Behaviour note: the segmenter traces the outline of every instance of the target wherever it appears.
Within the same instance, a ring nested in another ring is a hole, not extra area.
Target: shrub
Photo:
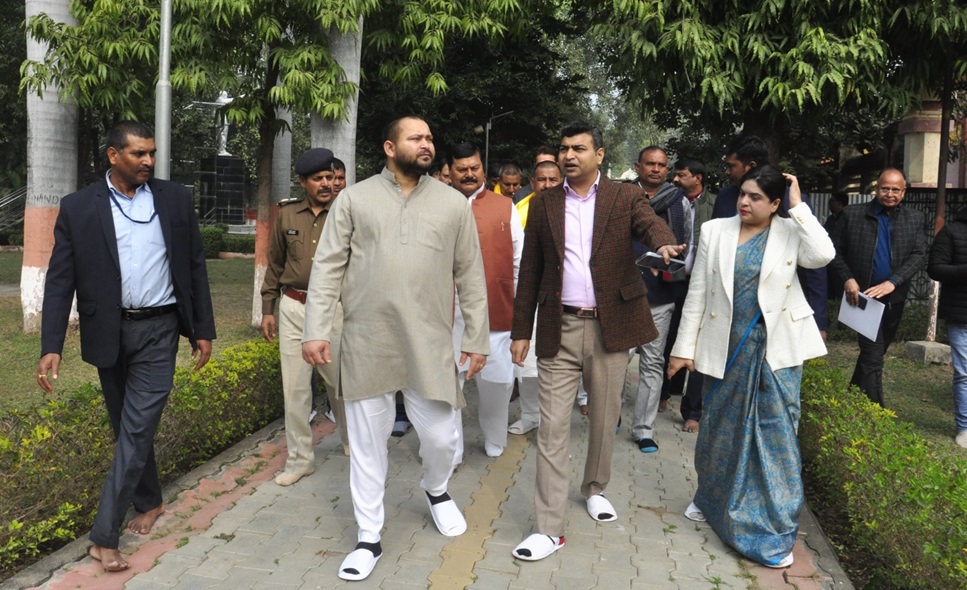
[[[16,246],[24,246],[24,233],[9,233],[8,239],[9,245]]]
[[[222,251],[236,253],[253,254],[255,251],[255,235],[224,234],[223,241]]]
[[[806,468],[815,475],[825,499],[847,515],[853,540],[872,554],[874,563],[869,564],[879,578],[898,588],[967,588],[967,487],[964,483],[967,472],[967,460],[938,451],[914,431],[913,424],[895,421],[895,414],[872,403],[859,391],[847,386],[847,378],[842,370],[828,368],[823,360],[807,364],[802,383],[803,416],[799,434]]]
[[[223,242],[225,230],[216,226],[200,227],[203,248],[206,258],[217,258],[218,254],[223,248]]]
[[[16,567],[70,539],[91,526],[102,484],[113,455],[113,437],[98,387],[88,384],[65,399],[52,401],[28,411],[13,411],[0,419],[0,578],[12,573]],[[162,482],[169,481],[214,456],[219,452],[282,415],[283,404],[278,346],[254,341],[225,350],[199,371],[180,368],[154,443]]]

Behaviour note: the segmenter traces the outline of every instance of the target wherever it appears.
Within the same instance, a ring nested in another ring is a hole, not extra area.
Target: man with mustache
[[[300,155],[295,164],[295,172],[305,193],[305,197],[282,201],[269,240],[268,263],[261,291],[262,309],[261,332],[266,341],[272,342],[278,334],[284,399],[287,459],[284,471],[275,478],[276,485],[285,486],[292,485],[315,470],[311,424],[313,367],[303,360],[301,347],[305,314],[306,291],[308,287],[312,262],[319,239],[335,198],[335,157],[327,148],[313,148]],[[342,400],[337,394],[338,380],[338,364],[334,363],[320,368],[333,416],[339,427],[345,453],[349,454],[349,444]],[[334,338],[334,356],[338,356],[338,338]],[[337,314],[337,326],[341,321],[341,314]]]
[[[912,278],[927,262],[927,242],[924,230],[924,216],[918,210],[902,205],[907,187],[905,176],[897,168],[887,168],[880,174],[877,184],[875,198],[866,203],[851,205],[844,209],[843,216],[835,226],[832,236],[837,255],[830,265],[834,275],[843,287],[848,305],[859,305],[861,292],[885,305],[876,339],[872,340],[858,334],[859,353],[851,380],[873,403],[884,406],[882,379],[885,352],[896,337]]]
[[[484,172],[479,150],[470,143],[461,143],[452,148],[449,163],[456,182],[455,188],[467,198],[473,214],[480,242],[486,280],[490,334],[490,354],[487,365],[476,379],[479,393],[478,418],[484,437],[485,452],[490,457],[501,456],[506,445],[509,404],[513,389],[514,369],[510,354],[510,334],[513,312],[513,303],[524,236],[520,218],[512,200],[484,188]],[[463,318],[457,310],[454,323],[454,348],[458,358],[463,328]],[[462,421],[460,421],[460,443],[458,447],[458,459],[462,459]],[[460,365],[461,374],[466,368]]]
[[[486,285],[477,232],[471,210],[460,193],[426,175],[434,159],[433,137],[425,120],[414,115],[393,120],[384,131],[385,166],[381,173],[344,190],[332,208],[320,240],[309,283],[302,354],[308,363],[321,367],[335,360],[340,364],[340,391],[344,399],[350,444],[350,489],[358,527],[358,544],[339,567],[339,578],[360,581],[371,573],[382,553],[380,541],[385,518],[383,502],[388,468],[387,444],[394,424],[396,391],[402,391],[407,413],[419,438],[424,474],[421,482],[434,524],[444,536],[457,536],[466,531],[466,521],[447,490],[457,446],[457,413],[466,404],[457,385],[457,372],[453,357],[452,327],[455,291],[464,321],[460,365],[469,360],[468,379],[484,368],[489,352]],[[333,328],[339,300],[345,311],[339,359],[332,356]]]
[[[515,192],[521,188],[522,174],[518,166],[512,163],[508,163],[501,167],[499,179],[495,192],[506,196],[512,198]]]
[[[344,161],[334,157],[332,166],[333,174],[333,180],[332,185],[333,197],[337,197],[343,189],[345,189],[347,185],[346,174],[346,167]]]
[[[97,514],[90,535],[90,556],[100,562],[105,572],[123,571],[131,567],[119,552],[119,530],[130,505],[137,513],[127,528],[137,534],[146,535],[165,510],[152,443],[173,382],[180,334],[189,338],[198,370],[208,362],[215,336],[214,318],[203,249],[192,197],[182,184],[151,178],[155,162],[155,144],[152,131],[142,123],[122,120],[109,130],[106,140],[110,169],[101,180],[62,199],[54,231],[54,244],[46,277],[42,325],[42,353],[37,372],[39,385],[49,394],[52,390],[50,378],[57,379],[69,316],[76,294],[83,360],[97,367],[105,404],[116,439],[114,456],[100,495]]]

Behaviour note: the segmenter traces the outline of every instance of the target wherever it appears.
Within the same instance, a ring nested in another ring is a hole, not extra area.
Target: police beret
[[[295,164],[295,171],[298,176],[308,176],[321,170],[330,169],[334,159],[334,155],[331,150],[324,148],[313,148],[306,151],[300,155]]]

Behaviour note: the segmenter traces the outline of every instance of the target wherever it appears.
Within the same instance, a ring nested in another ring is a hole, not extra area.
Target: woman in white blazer
[[[698,487],[693,503],[685,510],[688,519],[707,521],[721,538],[745,556],[770,567],[787,567],[792,564],[792,551],[798,529],[798,515],[803,503],[800,456],[796,435],[800,415],[799,394],[803,361],[826,354],[825,346],[797,277],[796,267],[821,268],[833,259],[835,250],[825,230],[802,200],[797,178],[767,166],[754,168],[742,179],[736,217],[710,221],[703,225],[692,277],[668,371],[670,377],[682,368],[706,374],[704,409],[695,454]],[[788,189],[789,212],[784,211],[782,199]]]

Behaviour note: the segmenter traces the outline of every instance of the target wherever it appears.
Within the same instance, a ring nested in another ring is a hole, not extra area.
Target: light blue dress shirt
[[[155,210],[154,197],[147,183],[137,188],[134,197],[129,197],[118,191],[112,183],[109,170],[106,179],[111,195],[111,208],[117,242],[122,284],[122,308],[156,307],[175,303],[168,259],[160,222]]]

